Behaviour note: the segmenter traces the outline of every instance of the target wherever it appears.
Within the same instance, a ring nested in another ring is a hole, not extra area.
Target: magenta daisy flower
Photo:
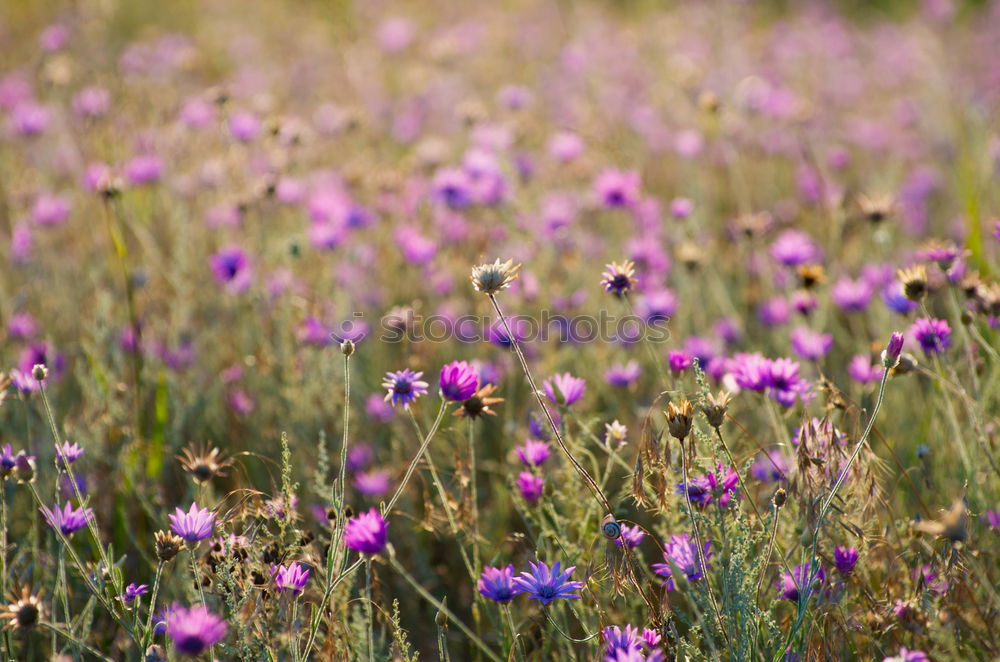
[[[344,528],[343,541],[348,548],[364,554],[374,555],[382,552],[387,544],[387,522],[375,508],[371,508],[368,512],[361,513],[347,521]]]
[[[209,611],[205,606],[199,605],[189,608],[179,607],[170,611],[166,619],[166,632],[172,641],[175,649],[186,656],[197,657],[225,637],[227,630],[227,624],[225,620]]]
[[[557,374],[551,377],[543,383],[543,390],[549,400],[558,405],[569,406],[580,400],[586,391],[586,381],[567,372],[561,374]]]
[[[439,381],[442,394],[448,400],[456,402],[462,402],[470,398],[478,388],[478,374],[474,367],[465,361],[454,361],[442,367],[440,374]]]

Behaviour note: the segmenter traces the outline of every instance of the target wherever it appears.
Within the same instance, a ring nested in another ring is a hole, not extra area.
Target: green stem
[[[465,634],[469,641],[482,651],[492,662],[505,662],[494,652],[443,604],[432,595],[409,574],[395,559],[394,552],[390,551],[389,562],[393,569],[425,600],[441,612]]]
[[[444,416],[448,402],[442,397],[440,408],[434,423],[407,469],[402,480],[387,505],[383,507],[382,512],[383,516],[388,515],[408,484],[417,465],[426,452],[430,443],[437,431]]]
[[[374,631],[373,614],[371,593],[372,577],[372,562],[371,558],[367,558],[365,562],[365,606],[367,621],[367,644],[368,662],[374,662]]]

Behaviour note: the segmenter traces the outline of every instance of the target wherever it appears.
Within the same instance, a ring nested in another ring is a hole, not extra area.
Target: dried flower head
[[[718,429],[723,423],[730,403],[732,399],[732,395],[729,391],[722,390],[717,395],[709,394],[702,405],[701,409],[712,428]]]
[[[42,605],[37,595],[32,595],[27,587],[23,587],[19,595],[15,594],[15,600],[6,606],[0,615],[0,619],[8,620],[8,628],[24,630],[34,628],[43,619],[43,612]]]
[[[890,194],[874,194],[872,195],[862,194],[857,195],[857,202],[865,219],[874,224],[877,224],[889,218],[895,213],[896,207],[896,203],[894,197]]]
[[[827,281],[824,267],[820,264],[803,264],[797,266],[796,271],[802,288],[808,290]]]
[[[694,412],[692,403],[685,398],[681,398],[676,405],[672,402],[667,403],[667,408],[664,414],[667,420],[669,432],[674,437],[682,442],[690,433]]]
[[[684,265],[687,270],[692,271],[696,270],[705,261],[705,252],[700,245],[692,241],[685,241],[679,245],[676,252],[676,256],[679,262]]]
[[[606,292],[610,292],[617,296],[621,296],[626,294],[635,287],[638,281],[634,278],[635,268],[633,261],[625,261],[620,264],[613,262],[606,265],[606,270],[602,275],[603,277],[600,283],[604,288]]]
[[[949,510],[943,513],[938,520],[930,520],[920,521],[915,524],[915,530],[946,539],[953,543],[964,542],[967,538],[968,515],[964,499],[959,497],[953,504]]]
[[[467,399],[453,413],[453,415],[475,419],[485,414],[495,416],[496,412],[490,406],[504,402],[504,398],[492,397],[492,393],[497,389],[496,385],[492,384],[486,384]]]
[[[476,290],[488,295],[492,295],[508,287],[517,277],[520,264],[514,265],[512,259],[502,263],[497,259],[493,264],[485,263],[474,267],[470,278],[473,285]]]
[[[916,265],[908,269],[902,269],[897,272],[897,277],[902,286],[904,296],[911,301],[918,302],[922,301],[927,295],[928,291],[928,279],[926,269],[923,265]]]
[[[157,558],[162,562],[167,562],[174,558],[184,547],[184,539],[174,533],[163,530],[159,530],[154,535],[154,539]]]
[[[181,454],[176,457],[180,462],[185,472],[192,476],[193,480],[199,484],[204,484],[217,477],[226,476],[226,469],[233,464],[233,459],[224,457],[224,453],[215,447],[208,449],[207,444],[203,444],[197,451],[192,444],[183,449]]]

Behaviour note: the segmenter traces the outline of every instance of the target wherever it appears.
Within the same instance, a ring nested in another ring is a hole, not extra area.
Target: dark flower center
[[[474,396],[464,401],[463,406],[465,413],[471,417],[478,417],[485,410],[485,406],[481,399],[477,396]]]

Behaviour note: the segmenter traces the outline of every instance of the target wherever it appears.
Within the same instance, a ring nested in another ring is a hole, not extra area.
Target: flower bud
[[[19,483],[29,483],[34,482],[36,465],[35,464],[35,457],[26,455],[22,450],[15,459],[14,476]]]
[[[883,366],[887,369],[895,368],[898,364],[904,341],[902,334],[895,332],[891,334],[886,348],[882,355],[882,360]]]
[[[355,349],[355,345],[351,339],[345,339],[340,345],[340,349],[342,354],[346,357],[350,357],[354,353]]]
[[[775,492],[773,496],[773,503],[776,508],[781,508],[785,503],[787,498],[787,494],[784,489],[779,487]]]
[[[154,536],[155,545],[157,558],[162,562],[166,563],[176,556],[180,552],[184,545],[184,540],[177,535],[171,532],[161,530],[156,532]]]
[[[35,364],[32,369],[32,376],[36,381],[41,382],[45,380],[47,376],[48,372],[46,366],[43,364]]]
[[[721,426],[725,419],[729,404],[732,398],[732,394],[724,390],[715,395],[709,394],[701,408],[712,428],[717,429]]]
[[[668,423],[668,429],[671,435],[681,441],[685,439],[690,432],[693,418],[693,405],[685,398],[681,398],[677,405],[672,402],[668,402],[667,409],[664,413]]]

